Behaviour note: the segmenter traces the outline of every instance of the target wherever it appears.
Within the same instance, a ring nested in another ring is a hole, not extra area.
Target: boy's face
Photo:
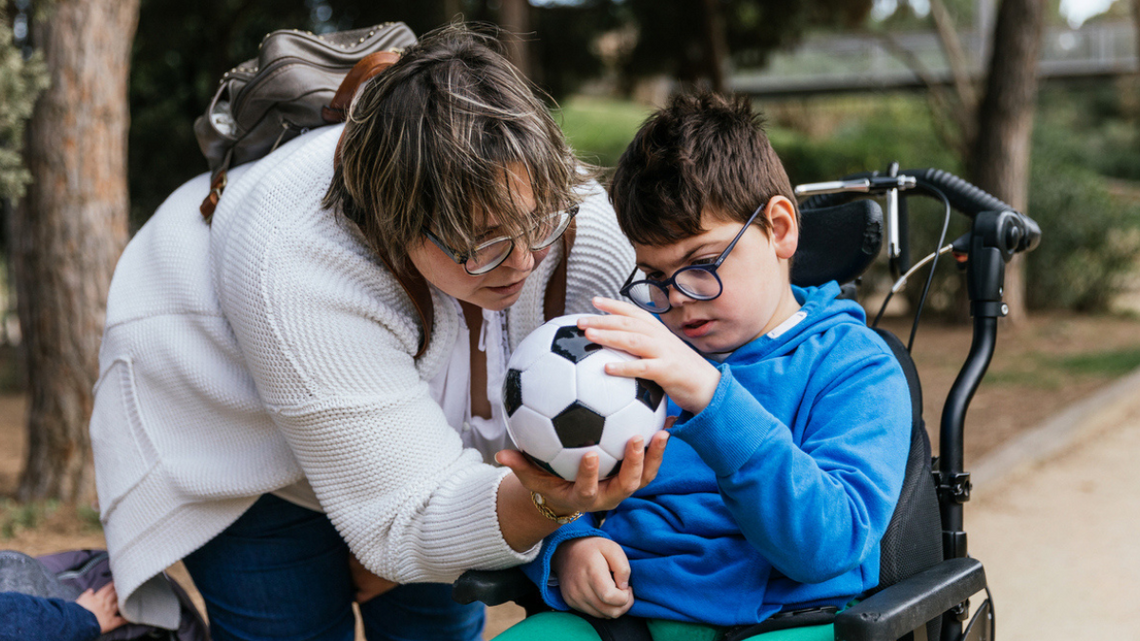
[[[757,225],[750,226],[717,270],[723,289],[719,297],[709,301],[695,300],[670,287],[669,298],[672,309],[659,316],[671,331],[700,351],[707,353],[729,352],[772,330],[798,310],[799,306],[790,289],[788,261],[794,253],[798,242],[798,228],[792,203],[782,196],[774,196],[767,204],[764,213],[772,224],[772,237],[767,237]],[[634,244],[638,266],[651,280],[666,280],[683,266],[713,263],[740,231],[743,223],[729,222],[706,211],[701,215],[704,233],[669,245],[657,246]]]

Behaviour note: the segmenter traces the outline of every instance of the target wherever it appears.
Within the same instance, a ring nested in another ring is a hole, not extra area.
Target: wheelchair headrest
[[[832,207],[801,210],[801,227],[798,247],[792,261],[791,283],[800,286],[819,286],[833,279],[842,284],[853,280],[864,272],[876,258],[882,245],[883,227],[883,214],[877,202],[863,199]]]

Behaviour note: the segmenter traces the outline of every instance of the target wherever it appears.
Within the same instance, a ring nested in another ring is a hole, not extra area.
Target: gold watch
[[[579,510],[567,515],[560,516],[555,513],[546,505],[545,498],[537,492],[531,491],[531,495],[532,501],[539,512],[547,519],[554,521],[560,525],[564,525],[572,522],[579,518],[582,514]]]

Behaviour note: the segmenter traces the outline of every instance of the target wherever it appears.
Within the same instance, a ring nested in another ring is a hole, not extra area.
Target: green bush
[[[1035,144],[1032,168],[1029,212],[1042,227],[1042,243],[1027,259],[1027,303],[1034,308],[1070,309],[1080,311],[1102,311],[1108,308],[1114,296],[1121,291],[1125,280],[1136,268],[1140,247],[1140,206],[1111,197],[1105,178],[1083,166],[1072,162],[1068,146],[1080,142],[1066,139],[1063,133],[1050,133],[1039,129]]]
[[[1118,121],[1103,123],[1098,130],[1077,122],[1070,106],[1046,104],[1035,131],[1028,212],[1044,230],[1042,244],[1027,257],[1027,303],[1033,309],[1105,310],[1136,266],[1136,258],[1140,253],[1140,206],[1111,196],[1104,174],[1115,163],[1114,175],[1129,174],[1119,166],[1127,161],[1140,165],[1140,154],[1110,154],[1126,136]],[[934,167],[965,176],[957,158],[940,142],[923,101],[907,97],[888,97],[856,105],[822,136],[812,136],[792,128],[771,124],[767,131],[794,184],[836,179],[852,173],[884,168],[893,160],[908,168]],[[575,149],[587,160],[611,168],[650,110],[627,102],[579,98],[566,101],[561,113],[555,113]],[[910,198],[910,237],[913,262],[933,250],[943,223],[943,206],[929,198]],[[959,315],[963,279],[950,258],[942,257],[924,313]],[[904,293],[915,304],[927,274],[915,274]],[[954,216],[946,242],[966,231],[967,223],[962,216]],[[870,285],[886,274],[881,265],[866,279]]]
[[[598,98],[577,97],[566,100],[552,115],[562,128],[568,140],[578,156],[587,162],[606,168],[613,168],[641,124],[651,112],[651,108],[631,102]]]

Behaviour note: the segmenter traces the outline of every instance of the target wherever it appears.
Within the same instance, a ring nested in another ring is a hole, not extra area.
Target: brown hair
[[[670,244],[702,233],[701,216],[705,210],[718,217],[743,223],[760,206],[776,195],[784,195],[795,205],[794,193],[784,168],[764,132],[762,117],[753,111],[749,99],[739,96],[728,97],[708,92],[676,95],[665,107],[648,118],[620,158],[610,189],[610,197],[623,232],[635,243],[646,245]],[[758,216],[755,221],[766,235],[770,235],[770,221],[764,216]]]
[[[505,235],[527,234],[541,216],[567,209],[581,199],[573,191],[590,176],[583,172],[533,86],[496,50],[493,36],[453,24],[429,34],[403,54],[400,60],[365,86],[353,104],[342,138],[340,161],[322,204],[339,210],[358,225],[372,247],[398,269],[404,268],[408,247],[422,241],[422,229],[427,228],[459,253],[472,252],[482,230],[477,228],[480,213],[492,213]],[[537,203],[534,210],[525,209],[511,191],[507,173],[512,163],[523,167]]]

